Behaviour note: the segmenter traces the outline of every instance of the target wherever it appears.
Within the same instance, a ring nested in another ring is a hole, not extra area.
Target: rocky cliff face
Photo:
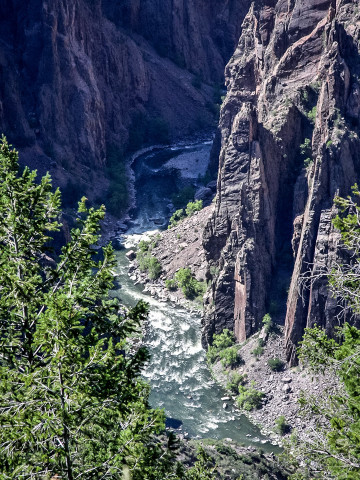
[[[212,334],[226,327],[233,329],[239,341],[243,341],[260,327],[262,316],[270,309],[279,322],[284,321],[288,360],[294,361],[295,347],[307,325],[320,324],[332,330],[337,312],[336,301],[329,296],[325,278],[318,278],[310,287],[306,279],[328,267],[337,255],[338,236],[330,223],[334,215],[333,199],[336,194],[347,195],[360,174],[359,116],[360,112],[360,13],[356,3],[349,0],[267,0],[254,2],[244,21],[242,34],[237,48],[226,69],[227,96],[222,107],[220,123],[221,147],[217,200],[214,213],[206,228],[205,246],[210,267],[208,276],[212,283],[206,301],[204,343],[211,341]]]
[[[116,24],[128,29],[144,37],[157,51],[162,56],[167,57],[186,69],[197,74],[207,82],[223,82],[224,60],[229,58],[233,53],[241,31],[241,25],[250,5],[251,1],[221,0],[157,0],[120,0],[116,2],[109,0],[103,0],[103,10],[107,17]]]
[[[23,160],[42,171],[49,170],[60,185],[73,176],[93,196],[107,186],[102,179],[104,166],[109,146],[122,149],[128,142],[132,131],[136,147],[138,131],[144,128],[144,117],[151,124],[168,126],[171,137],[175,139],[213,124],[213,83],[221,81],[224,66],[230,57],[240,34],[241,22],[251,1],[243,2],[241,7],[234,1],[170,0],[146,1],[74,0],[70,2],[59,0],[32,0],[25,2],[17,0],[3,0],[0,5],[0,129],[21,151]]]

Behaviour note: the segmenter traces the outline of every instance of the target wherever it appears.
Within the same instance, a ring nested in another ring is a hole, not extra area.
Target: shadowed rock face
[[[306,327],[318,323],[331,331],[336,323],[334,318],[337,313],[336,301],[329,296],[325,277],[321,278],[309,287],[305,279],[330,265],[337,257],[338,235],[330,224],[335,212],[332,206],[335,194],[347,195],[360,174],[359,124],[360,96],[359,74],[360,16],[353,1],[312,0],[276,1],[256,1],[244,21],[242,34],[237,48],[226,69],[227,96],[222,107],[220,120],[221,146],[217,199],[214,213],[207,226],[204,239],[209,265],[217,268],[209,269],[210,288],[207,295],[204,323],[204,344],[210,342],[213,334],[225,328],[233,329],[240,342],[259,329],[262,318],[275,299],[278,304],[274,315],[278,322],[285,322],[285,338],[289,362],[295,362],[295,348]],[[220,271],[214,278],[210,271]]]
[[[103,0],[103,12],[116,24],[128,28],[142,36],[153,45],[159,54],[170,58],[187,69],[200,75],[204,80],[222,82],[225,63],[233,53],[240,35],[242,22],[247,12],[251,2],[247,1],[190,0],[122,0],[115,2],[111,0]]]
[[[3,0],[0,5],[0,128],[20,150],[24,161],[43,171],[50,169],[58,183],[63,183],[68,172],[95,194],[105,186],[102,177],[108,145],[122,148],[128,141],[130,131],[138,128],[139,117],[160,118],[169,126],[171,137],[175,139],[213,124],[214,118],[207,105],[213,102],[213,87],[203,84],[200,89],[193,86],[195,73],[209,83],[222,82],[224,65],[231,56],[240,35],[241,23],[250,3],[233,1],[173,0],[142,1],[138,0],[74,0],[67,2],[60,0]]]

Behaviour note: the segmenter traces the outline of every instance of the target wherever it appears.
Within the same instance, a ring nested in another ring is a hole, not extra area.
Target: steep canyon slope
[[[224,66],[232,54],[240,35],[242,21],[250,5],[250,0],[239,3],[234,0],[211,1],[197,0],[75,0],[71,1],[59,0],[2,0],[0,4],[0,129],[20,150],[22,160],[43,172],[50,170],[56,182],[64,185],[72,177],[90,196],[99,194],[106,186],[102,180],[109,148],[122,149],[132,143],[132,147],[140,146],[145,129],[154,129],[151,140],[157,141],[159,129],[167,128],[173,140],[214,124],[213,85],[222,83]]]
[[[295,348],[306,326],[316,323],[331,331],[337,322],[338,304],[329,294],[325,277],[321,277],[311,284],[305,280],[325,270],[338,256],[338,236],[331,224],[334,215],[333,200],[336,194],[346,196],[360,175],[359,121],[360,117],[360,16],[358,3],[350,0],[267,0],[254,2],[244,21],[242,34],[237,48],[226,69],[227,96],[222,107],[220,120],[221,148],[217,198],[214,213],[207,226],[204,239],[209,264],[208,275],[211,285],[206,298],[204,326],[204,344],[210,342],[213,334],[226,327],[234,330],[238,340],[243,341],[259,328],[263,315],[270,309],[279,322],[285,322],[286,345],[288,361],[295,362]]]

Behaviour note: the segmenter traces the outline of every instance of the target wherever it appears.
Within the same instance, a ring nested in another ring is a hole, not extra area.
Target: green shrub
[[[320,90],[321,86],[321,82],[322,81],[318,80],[314,82],[313,82],[309,85],[315,92],[316,93],[318,94]]]
[[[272,329],[273,327],[273,323],[270,314],[267,313],[264,317],[263,316],[262,322],[265,328],[265,332],[268,334]]]
[[[263,354],[264,350],[264,339],[260,338],[259,337],[257,347],[254,348],[251,353],[256,357],[260,357]]]
[[[213,277],[217,277],[219,273],[219,268],[215,266],[211,266],[210,269],[210,273]]]
[[[183,207],[175,211],[173,215],[171,217],[169,221],[169,225],[168,227],[169,229],[173,227],[177,226],[178,223],[185,218],[188,217],[192,216],[195,212],[201,210],[203,205],[201,200],[197,200],[199,201],[189,202],[187,204],[185,212]]]
[[[232,346],[220,351],[219,354],[223,367],[233,367],[239,363],[240,359],[238,352],[238,348],[236,346]]]
[[[165,281],[165,285],[168,290],[173,291],[177,290],[178,286],[178,285],[175,279],[168,279],[166,280]]]
[[[217,359],[221,359],[222,364],[224,367],[229,366],[233,366],[237,364],[241,359],[238,353],[238,348],[234,346],[235,340],[234,334],[227,329],[224,329],[222,333],[213,335],[213,345],[208,347],[207,358],[210,363],[214,363]]]
[[[202,200],[196,200],[198,201],[190,202],[188,203],[185,211],[187,216],[192,216],[195,212],[199,211],[203,208],[203,204]]]
[[[305,138],[304,141],[304,143],[300,145],[300,149],[301,155],[306,156],[311,154],[312,152],[311,140],[309,138]]]
[[[161,236],[159,232],[156,236],[152,236],[151,238],[151,242],[149,242],[150,244],[150,250],[154,248],[156,248],[156,247],[158,244],[161,238]]]
[[[190,268],[180,268],[175,274],[175,280],[180,288],[181,288],[184,295],[187,299],[193,299],[202,297],[206,290],[206,286],[205,282],[200,282],[194,278]]]
[[[150,256],[148,262],[148,264],[147,269],[149,278],[153,280],[157,279],[161,275],[162,269],[161,265],[159,261],[156,257],[152,256]]]
[[[313,159],[309,157],[308,157],[304,160],[304,164],[305,168],[308,168],[311,164],[312,166],[313,160]]]
[[[198,299],[202,301],[203,299],[204,294],[205,294],[207,289],[207,285],[205,281],[197,281],[196,289],[197,297]]]
[[[138,262],[140,271],[144,272],[147,271],[148,267],[149,258],[148,254],[140,251],[138,251],[136,255],[136,258]]]
[[[234,449],[227,445],[223,444],[219,444],[215,446],[216,451],[221,454],[225,455],[227,457],[232,457],[237,458],[237,453]]]
[[[273,358],[268,360],[268,365],[272,371],[281,371],[284,367],[284,363],[281,359],[277,358]]]
[[[263,353],[264,352],[264,348],[260,345],[258,345],[251,353],[256,357],[260,357]]]
[[[235,337],[233,333],[228,330],[230,329],[225,329],[219,334],[214,334],[213,337],[213,345],[218,349],[216,350],[221,350],[229,347],[235,344]]]
[[[151,245],[149,241],[142,240],[138,243],[137,247],[137,251],[140,252],[144,253],[149,251],[150,249],[150,245]]]
[[[309,96],[309,95],[307,90],[303,90],[301,94],[301,98],[303,102],[308,102]]]
[[[161,265],[158,259],[150,254],[148,251],[141,251],[141,250],[137,252],[136,257],[139,265],[139,269],[144,272],[148,272],[149,279],[155,280],[160,276],[162,269]]]
[[[315,105],[307,114],[308,119],[309,119],[312,124],[316,124],[315,123],[317,112],[317,108]]]
[[[290,430],[290,426],[286,421],[285,417],[282,414],[275,422],[275,426],[274,430],[276,434],[277,433],[282,436],[289,432]]]
[[[175,278],[178,284],[181,288],[186,287],[190,284],[193,277],[192,273],[190,269],[191,268],[180,268],[175,274]]]
[[[261,407],[263,398],[266,397],[264,393],[259,391],[254,388],[253,384],[248,388],[241,386],[238,388],[240,393],[236,401],[238,406],[245,410],[250,411],[254,409],[258,409]]]
[[[207,358],[207,361],[210,363],[215,363],[215,361],[217,361],[219,357],[219,351],[215,348],[217,347],[211,346],[209,344],[208,349],[206,354]]]
[[[230,377],[227,383],[226,388],[226,389],[231,391],[232,393],[237,395],[241,392],[239,392],[239,387],[244,386],[247,380],[247,375],[245,374],[240,374],[236,372],[230,376]]]
[[[185,218],[185,216],[184,209],[182,208],[177,210],[176,210],[170,219],[168,228],[171,228],[176,226],[181,220]]]

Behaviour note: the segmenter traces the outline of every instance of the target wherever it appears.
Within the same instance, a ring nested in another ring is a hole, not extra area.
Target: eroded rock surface
[[[222,81],[224,66],[232,54],[240,34],[241,24],[250,2],[190,0],[182,1],[173,0],[147,1],[74,0],[69,2],[57,0],[31,0],[24,2],[16,0],[3,0],[0,5],[0,129],[19,148],[23,161],[39,169],[40,173],[50,170],[56,182],[64,185],[71,178],[92,197],[100,196],[106,185],[103,175],[109,148],[121,149],[131,141],[136,144],[145,116],[149,121],[159,119],[168,126],[173,140],[213,124],[214,120],[213,101],[214,83]]]
[[[338,235],[330,225],[335,212],[332,207],[335,194],[348,195],[352,184],[358,181],[360,172],[359,124],[360,22],[359,12],[354,2],[346,0],[297,0],[291,1],[255,1],[244,21],[242,34],[237,49],[226,69],[227,96],[222,107],[220,123],[221,145],[217,200],[214,213],[206,228],[204,242],[209,264],[208,277],[212,283],[207,296],[204,326],[204,344],[210,342],[213,334],[226,327],[234,331],[238,340],[243,341],[258,329],[274,298],[280,298],[274,316],[278,322],[285,322],[286,359],[295,362],[295,347],[307,325],[320,324],[330,330],[335,326],[336,302],[329,295],[325,278],[316,281],[311,288],[303,280],[331,265],[337,255]],[[282,283],[286,275],[291,283],[287,293],[281,297],[279,291],[288,289]]]

